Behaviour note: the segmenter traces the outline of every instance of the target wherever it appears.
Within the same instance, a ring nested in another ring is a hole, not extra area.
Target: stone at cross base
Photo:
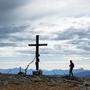
[[[42,76],[43,72],[42,70],[35,70],[37,71],[33,71],[33,76]]]

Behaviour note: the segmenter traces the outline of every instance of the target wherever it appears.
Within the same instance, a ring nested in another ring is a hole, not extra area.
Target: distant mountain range
[[[58,70],[54,69],[56,70],[43,70],[43,75],[68,75],[68,70]],[[90,70],[85,70],[82,68],[80,69],[75,69],[74,71],[74,75],[80,77],[90,77]],[[0,73],[11,74],[17,74],[20,70],[20,68],[14,68],[12,69],[0,69]],[[32,75],[32,71],[35,71],[33,69],[29,69],[27,72],[28,75]],[[21,71],[24,72],[24,70],[25,69],[21,68]]]

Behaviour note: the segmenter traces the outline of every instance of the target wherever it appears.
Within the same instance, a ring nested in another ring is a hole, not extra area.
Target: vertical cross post
[[[36,46],[36,63],[35,61],[36,67],[37,72],[39,69],[39,55],[40,57],[39,50],[39,46],[47,46],[47,44],[39,44],[39,35],[36,35],[36,44],[28,44],[28,46]]]
[[[39,35],[36,35],[36,70],[39,70]]]

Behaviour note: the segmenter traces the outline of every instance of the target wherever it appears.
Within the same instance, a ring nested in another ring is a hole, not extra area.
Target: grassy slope
[[[36,76],[34,77],[30,76],[32,77],[28,76],[26,77],[22,77],[15,75],[9,75],[1,74],[0,77],[0,90],[90,90],[90,85],[89,87],[90,82],[88,78],[88,80],[77,78],[76,77],[72,78],[60,76],[42,76],[40,77]]]

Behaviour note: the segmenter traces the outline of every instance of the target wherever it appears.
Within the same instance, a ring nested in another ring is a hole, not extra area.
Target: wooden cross
[[[36,63],[35,61],[36,66],[36,70],[39,70],[39,55],[40,57],[39,50],[39,46],[47,46],[47,44],[39,44],[39,35],[36,35],[36,44],[28,44],[28,46],[36,46]]]

